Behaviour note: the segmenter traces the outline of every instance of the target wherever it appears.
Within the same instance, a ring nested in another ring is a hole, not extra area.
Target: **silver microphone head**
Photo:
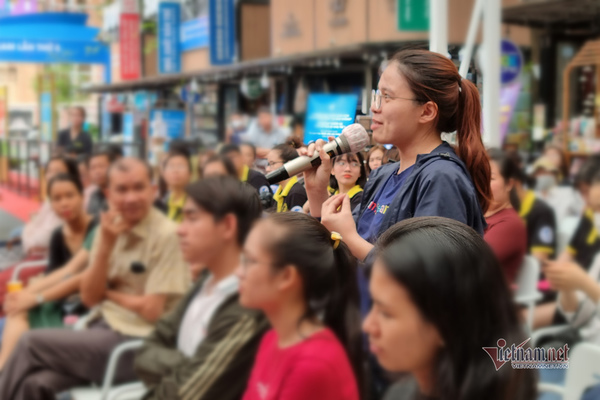
[[[350,148],[349,151],[351,153],[355,153],[359,152],[363,150],[368,146],[370,142],[370,138],[367,132],[363,126],[357,123],[348,126],[344,128],[341,134],[346,140]]]

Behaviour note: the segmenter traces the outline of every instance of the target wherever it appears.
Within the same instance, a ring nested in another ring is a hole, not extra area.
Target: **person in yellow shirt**
[[[164,162],[163,174],[163,178],[166,184],[168,191],[163,200],[168,218],[177,223],[181,222],[183,217],[182,210],[186,199],[185,188],[189,183],[191,179],[192,167],[189,157],[184,152],[170,152],[167,156]]]
[[[351,153],[341,155],[333,159],[332,170],[330,181],[330,194],[335,195],[341,193],[347,194],[350,199],[352,211],[360,204],[362,199],[363,189],[367,179],[367,174],[365,168],[363,153]]]
[[[281,182],[273,197],[276,203],[276,212],[288,212],[286,211],[303,212],[302,206],[307,202],[306,190],[302,184],[298,182],[298,177],[295,176]],[[286,144],[276,145],[268,154],[267,159],[268,163],[267,168],[267,172],[273,171],[280,167],[287,162],[299,157],[298,152],[293,148]]]

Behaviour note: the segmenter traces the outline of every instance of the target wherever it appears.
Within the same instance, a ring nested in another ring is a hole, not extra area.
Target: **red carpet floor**
[[[12,191],[10,191],[5,188],[0,188],[0,209],[25,222],[29,220],[31,215],[39,210],[40,203],[37,199],[21,196]]]

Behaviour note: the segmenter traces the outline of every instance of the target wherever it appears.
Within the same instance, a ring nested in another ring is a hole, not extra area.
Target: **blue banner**
[[[145,91],[141,91],[134,94],[134,106],[136,110],[141,111],[148,111],[153,105],[156,101],[157,97],[157,93],[150,93]]]
[[[122,129],[123,143],[131,144],[134,143],[135,133],[135,129],[134,116],[132,112],[122,113]],[[133,152],[133,147],[134,146],[130,145],[123,146],[123,151],[124,155],[128,157],[132,156]]]
[[[150,137],[159,137],[170,140],[183,138],[185,134],[185,127],[186,111],[181,110],[153,109],[150,114]]]
[[[59,12],[45,12],[43,13],[27,14],[15,16],[7,16],[0,19],[0,26],[29,24],[38,25],[57,24],[61,24],[85,26],[85,25],[89,16],[85,13]]]
[[[112,121],[110,112],[108,111],[109,95],[107,94],[102,94],[101,111],[101,140],[108,140],[112,132]]]
[[[158,17],[158,53],[159,73],[177,73],[181,71],[180,33],[180,4],[172,2],[161,2],[159,6]]]
[[[306,117],[304,141],[306,144],[321,139],[328,141],[328,136],[338,136],[347,125],[354,124],[358,100],[358,96],[345,94],[341,95],[327,94],[309,94]]]
[[[49,141],[53,141],[53,125],[52,94],[49,92],[43,92],[40,97],[40,116],[41,136],[42,140]]]
[[[210,23],[209,21],[210,39],[210,56],[211,64],[216,65],[226,65],[231,64],[235,61],[236,53],[236,47],[235,10],[235,0],[210,0],[209,7]]]
[[[50,38],[48,32],[52,32],[51,41],[91,41],[96,39],[100,30],[98,28],[61,24],[44,24],[42,28],[40,25],[32,24],[12,25],[2,26],[0,21],[1,30],[0,31],[0,39],[12,39],[21,40],[25,38],[28,40],[39,40],[46,41]]]
[[[199,48],[204,48],[209,46],[209,23],[208,16],[204,15],[186,22],[181,25],[180,36],[180,47],[183,52]]]
[[[523,68],[523,59],[522,54],[518,46],[514,43],[504,38],[501,42],[501,82],[503,85],[507,85],[516,81],[519,77]]]
[[[110,60],[109,47],[102,43],[69,41],[39,40],[26,40],[4,39],[0,39],[0,61],[24,62],[39,63],[106,63]]]

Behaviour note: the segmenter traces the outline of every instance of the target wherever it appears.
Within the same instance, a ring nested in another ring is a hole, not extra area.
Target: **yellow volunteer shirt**
[[[169,219],[178,223],[182,222],[183,218],[183,207],[185,203],[187,195],[182,196],[179,200],[175,201],[171,195],[169,195],[167,204],[168,210],[167,214]]]
[[[176,233],[176,224],[153,207],[147,216],[128,232],[121,234],[118,238],[109,260],[109,268],[108,279],[111,290],[133,295],[165,294],[169,296],[165,312],[171,309],[175,304],[188,290],[191,286],[191,279],[189,269],[184,261],[180,250]],[[104,300],[99,307],[100,314],[112,329],[125,335],[140,337],[147,336],[154,328],[153,324],[144,319],[136,313],[109,300]],[[90,256],[96,256],[101,235],[97,234]]]
[[[276,192],[273,196],[273,198],[276,202],[277,206],[277,212],[284,212],[288,211],[287,205],[284,201],[286,197],[289,193],[292,188],[298,181],[297,176],[292,177],[285,186],[286,187],[279,186]]]
[[[359,185],[355,185],[347,194],[350,199],[351,199],[357,194],[363,191],[363,190]],[[333,194],[335,195],[339,194],[339,189],[337,190],[335,190]]]

